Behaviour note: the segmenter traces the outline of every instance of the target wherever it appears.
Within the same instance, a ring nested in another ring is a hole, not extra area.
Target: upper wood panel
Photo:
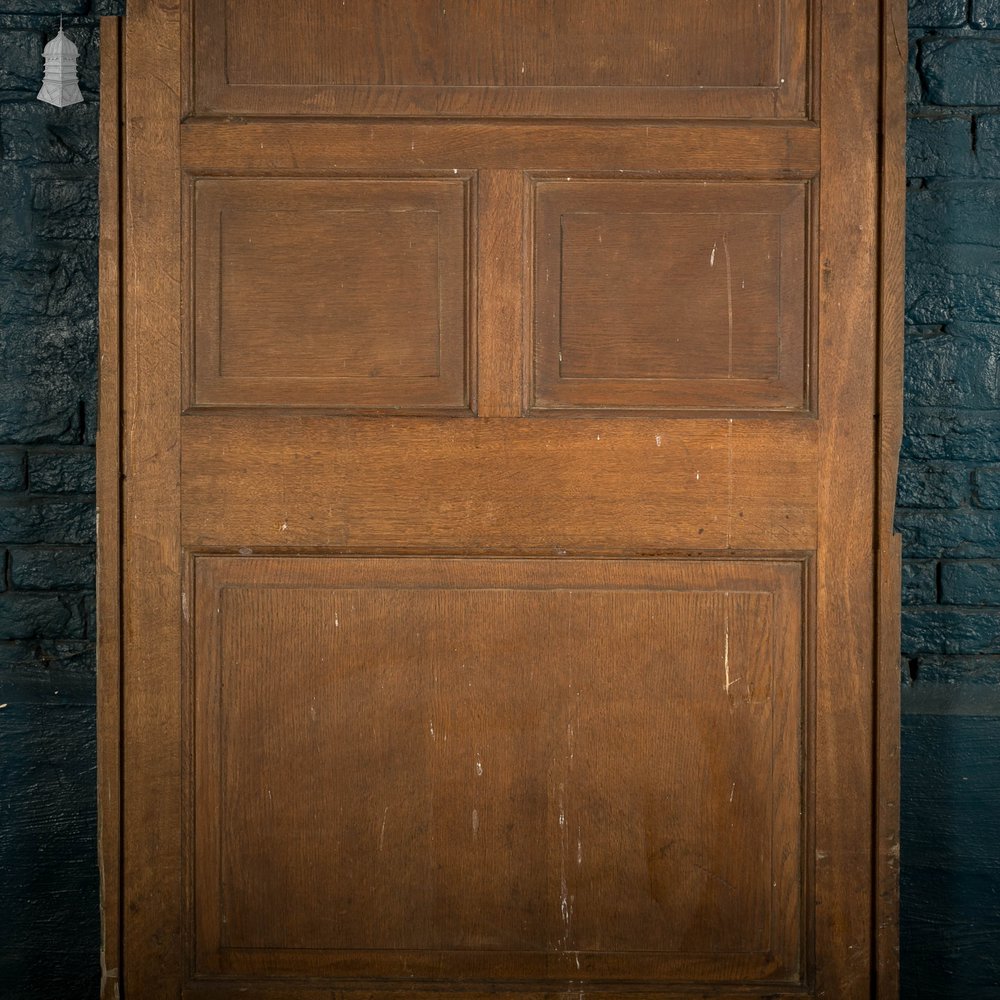
[[[534,292],[532,408],[540,410],[613,409],[747,409],[790,410],[806,408],[808,392],[808,279],[809,187],[805,182],[684,182],[647,179],[583,180],[560,178],[534,182]]]
[[[467,408],[469,400],[468,243],[468,179],[449,173],[448,178],[370,179],[198,178],[192,181],[191,208],[193,259],[190,271],[191,359],[191,399],[194,406],[267,406],[410,410]]]
[[[806,0],[701,0],[697,3],[665,3],[660,0],[451,0],[353,0],[349,3],[305,0],[276,4],[269,0],[193,0],[193,111],[200,114],[452,116],[456,117],[732,117],[801,118],[807,114],[808,21]]]

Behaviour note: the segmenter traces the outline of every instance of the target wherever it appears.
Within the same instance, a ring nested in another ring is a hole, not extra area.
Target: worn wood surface
[[[822,143],[819,248],[814,277],[819,287],[819,525],[820,540],[816,563],[816,611],[814,717],[808,726],[813,737],[814,809],[810,836],[815,854],[813,932],[816,993],[852,1000],[871,995],[872,898],[874,649],[874,517],[877,474],[874,455],[877,363],[875,324],[878,296],[878,152],[881,44],[878,4],[823,3],[821,23],[823,66],[820,100]]]
[[[898,395],[898,357],[877,331],[893,311],[891,177],[880,189],[883,37],[879,4],[750,5],[734,19],[784,15],[780,56],[791,69],[779,87],[751,86],[756,48],[734,63],[731,90],[602,86],[653,71],[616,23],[519,89],[510,67],[527,42],[519,35],[490,62],[449,35],[472,8],[457,3],[452,23],[425,4],[409,38],[387,29],[366,53],[296,42],[284,21],[266,47],[245,8],[214,1],[134,0],[126,30],[123,314],[124,986],[140,997],[345,996],[398,987],[541,997],[583,987],[589,996],[891,995],[875,971],[892,951],[892,808],[875,797],[892,788],[891,710],[875,715],[885,681],[891,562],[879,559]],[[665,16],[705,80],[724,45],[692,12],[635,4],[623,16]],[[226,19],[240,50],[227,85],[207,27]],[[287,20],[328,31],[310,0],[301,0]],[[495,30],[507,6],[479,8]],[[346,17],[394,10],[372,0]]]
[[[875,865],[876,891],[874,912],[875,944],[873,959],[875,995],[886,1000],[894,1000],[899,994],[900,748],[900,687],[901,537],[894,529],[897,472],[903,421],[903,372],[905,209],[905,162],[907,50],[907,5],[900,0],[892,0],[886,5],[882,49],[881,245],[880,249],[879,388],[878,574],[876,597],[879,645],[876,688]]]
[[[178,671],[182,635],[179,477],[181,357],[180,165],[176,155],[181,68],[179,63],[181,14],[174,0],[148,0],[133,4],[125,21],[123,74],[124,246],[122,273],[123,568],[122,800],[122,986],[125,996],[156,1000],[176,997],[188,974],[184,943],[183,842],[186,811],[181,780],[185,689]]]
[[[101,873],[101,926],[102,1000],[114,1000],[119,990],[121,958],[120,896],[121,832],[121,598],[121,445],[120,350],[121,184],[120,21],[106,17],[101,24],[100,194],[100,251],[99,290],[100,332],[99,407],[97,443],[97,517],[98,668],[97,687],[99,860]]]
[[[278,9],[263,0],[203,0],[195,5],[191,45],[195,75],[193,109],[200,114],[505,116],[509,117],[805,117],[808,88],[808,24],[806,0],[732,4],[724,0],[674,5],[645,0],[610,7],[601,0],[562,0],[528,7],[508,0],[396,3],[389,1],[331,7],[322,0],[306,0]]]

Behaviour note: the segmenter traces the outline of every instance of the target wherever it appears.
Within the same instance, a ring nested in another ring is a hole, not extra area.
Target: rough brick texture
[[[907,568],[905,579],[904,653],[916,675],[932,681],[946,656],[989,655],[996,634],[992,608],[1000,603],[995,590],[1000,554],[1000,0],[911,0],[911,97],[908,135],[906,417],[898,496],[898,524],[904,534]]]
[[[119,4],[101,0],[0,0],[0,867],[6,873],[0,915],[0,996],[14,1000],[56,997],[96,998],[99,984],[99,925],[95,803],[94,630],[94,443],[96,411],[97,285],[98,15],[120,13]],[[42,73],[42,47],[57,29],[62,14],[66,32],[80,48],[79,74],[86,103],[59,110],[35,100]]]
[[[897,523],[904,536],[903,602],[904,706],[903,751],[902,882],[902,1000],[952,1000],[993,997],[1000,978],[999,953],[979,945],[1000,935],[1000,881],[995,836],[978,839],[975,831],[988,829],[1000,772],[988,742],[1000,731],[1000,0],[910,0],[910,72],[909,91],[905,389],[906,419],[897,501]]]

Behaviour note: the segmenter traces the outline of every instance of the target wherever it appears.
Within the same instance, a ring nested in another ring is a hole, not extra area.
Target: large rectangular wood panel
[[[317,974],[390,975],[403,963],[413,975],[602,979],[799,980],[802,963],[805,829],[801,717],[804,691],[803,564],[779,562],[285,558],[197,557],[194,571],[195,833],[193,898],[199,971],[243,975]]]
[[[354,4],[312,0],[277,6],[262,0],[200,0],[192,22],[193,108],[197,113],[546,117],[805,117],[809,90],[809,28],[805,0],[706,0],[686,4],[644,0],[612,4],[596,0],[401,0]]]
[[[134,0],[127,27],[124,338],[124,959],[126,987],[142,998],[489,995],[535,1000],[569,992],[612,997],[872,996],[875,939],[873,786],[876,407],[878,5],[837,0],[429,3]]]

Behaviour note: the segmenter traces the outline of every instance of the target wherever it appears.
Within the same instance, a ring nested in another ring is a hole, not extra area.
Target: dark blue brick
[[[954,323],[942,331],[912,332],[905,340],[905,383],[907,396],[926,405],[946,405],[979,409],[1000,407],[1000,325]]]
[[[1000,606],[1000,561],[946,561],[941,564],[941,604],[947,604],[978,606]]]
[[[948,116],[932,118],[910,118],[907,131],[907,173],[909,177],[929,178],[938,177],[972,177],[978,174],[977,163],[972,151],[972,121],[970,116]]]
[[[96,699],[96,660],[93,642],[88,640],[48,639],[0,641],[0,703],[31,703],[93,705]]]
[[[1000,243],[1000,183],[987,180],[935,180],[925,187],[909,189],[907,197],[907,237],[908,251],[914,255],[930,252],[939,245],[977,244],[997,248]]]
[[[22,29],[5,31],[3,41],[3,60],[0,64],[0,91],[21,91],[27,94],[35,94],[40,86],[43,69],[43,59],[42,50],[44,42],[42,32],[35,30]]]
[[[1000,509],[1000,467],[993,466],[975,469],[973,480],[973,501],[976,506],[988,509]]]
[[[95,455],[91,448],[55,451],[32,449],[29,459],[30,488],[33,493],[48,494],[71,493],[81,494],[94,492],[96,485]]]
[[[946,608],[924,608],[917,611],[904,609],[902,620],[902,647],[904,655],[909,656],[923,652],[949,654],[1000,654],[1000,610],[973,610]]]
[[[897,501],[900,507],[923,508],[957,508],[968,501],[970,490],[970,474],[968,468],[961,465],[906,461],[900,462]]]
[[[79,598],[52,593],[23,593],[8,591],[0,595],[0,639],[64,638],[83,638],[85,634],[85,619]]]
[[[950,27],[964,25],[966,18],[966,5],[965,0],[909,0],[909,14],[908,19],[911,27]]]
[[[919,46],[916,40],[911,39],[908,48],[908,67],[906,100],[909,105],[914,106],[919,105],[923,98],[923,85],[917,65],[919,54]]]
[[[948,556],[964,558],[1000,558],[1000,512],[968,509],[956,511],[899,509],[896,513],[896,524],[903,535],[904,557],[912,559],[924,559]]]
[[[61,544],[72,545],[93,543],[95,539],[95,508],[93,503],[82,501],[19,501],[0,504],[0,539],[7,543],[24,544]]]
[[[926,38],[921,47],[921,68],[926,87],[926,99],[931,104],[942,106],[1000,106],[1000,38],[990,37],[979,38],[959,37]]]
[[[9,550],[11,584],[15,590],[87,590],[93,587],[95,572],[95,554],[92,547],[14,547]]]
[[[0,11],[5,13],[54,16],[63,15],[71,16],[89,14],[92,0],[0,0]]]
[[[25,454],[20,449],[0,449],[0,491],[10,492],[23,490],[26,485],[26,465]]]
[[[906,275],[906,300],[907,322],[916,325],[933,325],[946,323],[956,319],[1000,323],[1000,252],[997,248],[973,245],[951,245],[940,243],[922,253],[913,253],[907,258]]]
[[[995,114],[985,115],[976,115],[976,157],[977,169],[981,177],[1000,178],[1000,115]]]
[[[4,161],[21,163],[66,164],[96,163],[98,146],[98,107],[96,103],[82,103],[58,110],[38,101],[0,104],[0,155]]]
[[[903,562],[902,571],[902,585],[903,603],[907,605],[927,605],[937,603],[937,561],[914,561],[908,560]]]
[[[983,462],[1000,461],[1000,412],[978,411],[965,411],[949,408],[930,408],[914,405],[915,400],[908,396],[904,417],[904,434],[901,453],[909,458],[963,460],[971,462]]]
[[[910,684],[946,685],[968,691],[974,698],[976,687],[985,692],[997,687],[1000,676],[1000,655],[971,654],[963,655],[920,654],[911,658],[917,669],[917,678],[915,682],[910,680],[908,670],[904,680]]]
[[[97,178],[92,172],[85,176],[80,177],[42,176],[35,178],[32,185],[33,234],[38,239],[63,241],[72,240],[93,240],[97,238],[98,222],[98,205]]]
[[[1000,0],[972,0],[972,13],[971,20],[974,25],[981,28],[1000,28]]]
[[[93,318],[75,323],[58,318],[48,322],[35,319],[10,322],[0,348],[0,440],[16,443],[75,443],[81,438],[81,405],[94,381],[93,359],[96,348],[96,325]]]

